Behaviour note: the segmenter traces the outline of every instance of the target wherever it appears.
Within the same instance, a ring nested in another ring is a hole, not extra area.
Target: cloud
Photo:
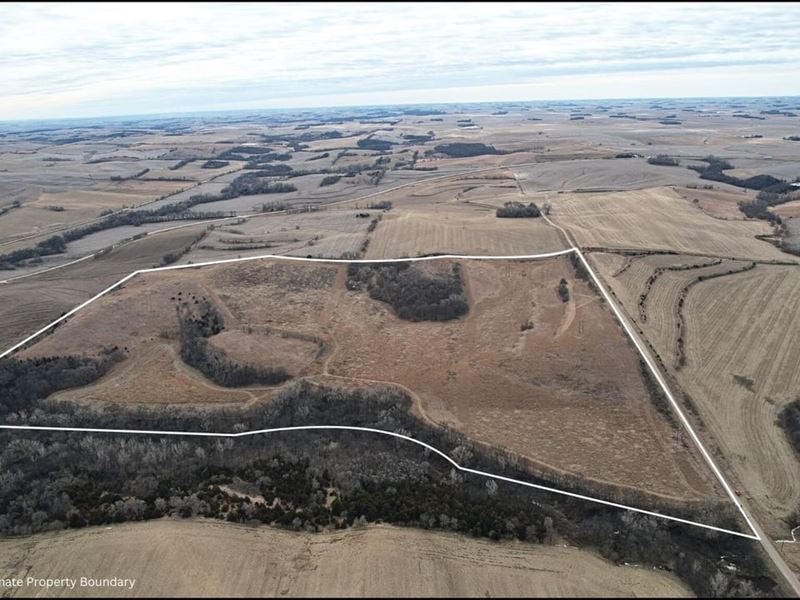
[[[0,4],[0,119],[120,114],[264,106],[336,103],[357,97],[382,98],[385,104],[412,97],[424,102],[447,97],[447,101],[472,101],[492,90],[526,89],[538,95],[526,99],[562,97],[566,89],[585,97],[599,97],[604,77],[626,96],[646,95],[655,76],[680,87],[682,95],[733,95],[745,87],[725,73],[758,74],[759,87],[751,86],[750,95],[798,93],[797,77],[784,77],[800,60],[800,40],[790,33],[800,27],[800,6],[796,4],[443,4],[219,4]]]

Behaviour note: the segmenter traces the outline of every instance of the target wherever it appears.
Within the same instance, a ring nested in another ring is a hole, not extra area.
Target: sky
[[[650,3],[634,4],[450,3],[119,4],[0,3],[0,120],[61,118],[225,110],[428,103],[623,98],[800,95],[800,3]]]

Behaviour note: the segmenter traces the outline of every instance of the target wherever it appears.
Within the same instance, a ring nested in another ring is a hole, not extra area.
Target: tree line
[[[327,431],[224,439],[43,432],[0,432],[0,462],[5,468],[0,482],[0,533],[17,535],[46,530],[152,519],[167,515],[182,517],[203,516],[240,522],[261,523],[309,532],[381,522],[464,533],[472,536],[549,543],[557,536],[570,543],[595,548],[606,558],[619,563],[633,562],[670,570],[687,582],[698,595],[768,595],[778,593],[751,541],[564,497],[454,471],[449,463],[411,443],[363,432]],[[540,483],[547,482],[516,465],[514,458],[473,443],[453,430],[433,427],[410,414],[411,399],[395,388],[341,389],[301,381],[280,392],[273,401],[259,405],[215,410],[168,408],[91,407],[33,400],[29,410],[16,413],[13,422],[80,426],[228,431],[310,424],[343,424],[377,428],[407,434],[442,450],[465,466]],[[676,514],[734,528],[735,519],[720,506],[709,504],[700,516],[688,508]],[[241,482],[258,490],[265,502],[254,502],[234,491]],[[723,570],[719,556],[735,562],[733,570]],[[211,316],[202,327],[206,332],[217,328]]]
[[[180,323],[180,356],[185,363],[197,369],[216,384],[226,387],[237,387],[256,384],[274,385],[290,379],[290,375],[281,366],[277,368],[243,364],[233,360],[221,349],[215,347],[206,339],[224,330],[224,322],[221,314],[207,299],[201,298],[195,306],[184,302],[177,306]]]

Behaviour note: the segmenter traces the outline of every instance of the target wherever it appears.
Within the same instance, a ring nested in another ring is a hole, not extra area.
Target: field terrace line
[[[545,217],[549,223],[562,231],[571,247],[563,250],[540,254],[500,256],[447,254],[408,258],[372,259],[345,259],[309,258],[281,255],[263,255],[138,270],[131,273],[0,354],[0,359],[5,358],[41,335],[139,274],[183,269],[248,261],[270,259],[292,261],[344,264],[354,263],[369,264],[416,262],[450,259],[473,260],[530,260],[551,258],[575,253],[578,257],[637,349],[668,398],[677,414],[703,456],[752,531],[751,535],[659,513],[510,478],[461,466],[443,452],[421,441],[389,431],[351,426],[336,426],[322,425],[258,430],[238,433],[162,431],[90,428],[51,427],[20,425],[0,425],[0,429],[9,430],[50,431],[155,435],[224,437],[238,437],[284,431],[318,429],[332,429],[366,431],[392,436],[419,444],[443,457],[456,468],[461,471],[631,511],[656,517],[763,542],[759,533],[710,455],[705,449],[672,395],[665,381],[578,247],[572,245],[564,230]]]

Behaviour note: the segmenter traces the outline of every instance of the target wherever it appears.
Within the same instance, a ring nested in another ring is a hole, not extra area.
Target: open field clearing
[[[55,399],[89,404],[95,402],[129,404],[164,404],[165,402],[207,405],[230,403],[241,403],[264,397],[267,393],[260,391],[229,389],[214,385],[194,370],[182,363],[174,348],[167,343],[140,344],[125,362],[117,367],[110,376],[95,384],[54,394]],[[142,385],[142,376],[147,376],[148,385]]]
[[[800,200],[796,200],[774,207],[772,210],[782,218],[795,218],[800,217]]]
[[[616,566],[592,553],[574,548],[513,543],[496,543],[449,534],[381,526],[331,533],[310,534],[201,521],[162,520],[138,524],[126,524],[0,541],[4,576],[53,578],[74,576],[136,578],[133,591],[109,588],[76,590],[72,595],[165,596],[354,596],[358,597],[393,596],[484,596],[587,597],[692,596],[688,589],[675,577],[652,569]],[[35,590],[18,589],[12,596],[34,595]],[[69,590],[51,590],[50,595],[70,596]]]
[[[800,307],[791,300],[800,294],[800,267],[759,265],[752,269],[719,277],[712,276],[745,268],[751,263],[724,260],[719,265],[683,270],[663,271],[652,285],[645,305],[646,320],[642,320],[639,300],[657,265],[680,266],[693,263],[699,266],[711,258],[668,256],[630,257],[628,268],[623,256],[592,253],[591,259],[635,323],[644,333],[661,360],[688,396],[758,510],[773,535],[786,538],[787,529],[798,525],[785,519],[796,510],[800,498],[800,483],[796,476],[799,463],[777,421],[779,411],[798,396],[795,391],[800,383],[800,357],[790,349],[800,346]],[[682,316],[684,364],[676,370],[679,314]],[[699,276],[713,277],[693,285],[685,294],[686,286]],[[685,299],[681,309],[677,304],[682,295]]]
[[[502,255],[515,255],[551,252],[566,248],[557,231],[540,219],[497,219],[494,210],[482,207],[443,203],[425,207],[416,204],[411,208],[396,208],[386,214],[370,237],[366,258],[387,258],[442,253]]]
[[[233,359],[242,363],[252,363],[265,366],[276,365],[285,369],[293,376],[307,375],[316,359],[320,356],[324,346],[321,339],[311,336],[294,334],[267,327],[254,328],[250,326],[242,330],[226,330],[210,338],[211,345],[222,350]]]
[[[655,250],[668,250],[712,256],[758,260],[796,260],[768,243],[755,238],[756,235],[772,234],[772,228],[763,221],[726,221],[712,217],[687,202],[671,188],[654,188],[645,190],[603,194],[566,194],[549,196],[552,206],[551,219],[571,232],[579,246],[602,248],[629,248]]]
[[[284,368],[293,374],[319,375],[349,383],[400,385],[412,395],[418,413],[432,422],[454,428],[479,441],[511,451],[529,461],[533,468],[558,478],[562,474],[661,495],[677,501],[696,500],[717,494],[711,475],[655,408],[642,378],[635,353],[598,299],[572,272],[567,258],[542,261],[499,262],[463,261],[470,312],[463,318],[447,322],[410,322],[399,319],[388,306],[346,286],[347,267],[262,261],[147,274],[86,308],[42,340],[22,352],[22,357],[71,354],[94,355],[113,345],[126,348],[132,354],[91,387],[65,392],[61,397],[137,403],[215,403],[257,399],[230,395],[212,400],[208,389],[197,392],[199,381],[162,346],[177,338],[176,298],[194,306],[205,297],[219,308],[226,330],[209,341],[248,363]],[[135,376],[150,378],[154,369],[171,385],[171,393],[141,392]],[[432,273],[450,264],[436,262],[414,267]],[[562,278],[571,292],[566,303],[557,293]]]

